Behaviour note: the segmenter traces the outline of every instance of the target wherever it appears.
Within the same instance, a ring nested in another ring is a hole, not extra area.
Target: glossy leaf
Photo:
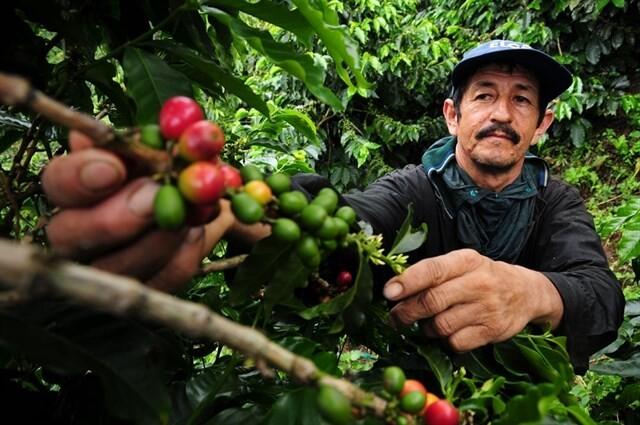
[[[411,203],[408,207],[407,215],[400,228],[397,233],[396,237],[390,250],[388,255],[401,254],[413,251],[423,245],[427,237],[428,227],[426,223],[422,223],[418,228],[412,228],[413,216],[413,206]]]
[[[255,244],[250,254],[238,268],[232,284],[229,299],[232,304],[236,305],[246,301],[252,297],[262,286],[266,285],[292,251],[292,245],[285,244],[273,237],[268,237]]]
[[[494,422],[499,425],[513,424],[516,423],[522,424],[527,423],[540,423],[548,412],[552,403],[556,398],[556,388],[551,384],[541,384],[536,386],[531,385],[525,394],[515,396],[507,403],[504,415]]]
[[[282,120],[288,123],[302,134],[314,144],[319,144],[320,142],[317,134],[317,130],[315,125],[308,115],[299,111],[292,109],[282,109],[275,112],[271,115],[271,120]]]
[[[624,262],[629,261],[634,258],[640,258],[640,209],[637,214],[624,225],[622,229],[622,234],[619,243],[619,250],[620,260]]]
[[[269,317],[272,309],[275,305],[288,300],[294,297],[294,289],[306,286],[311,270],[304,266],[296,252],[292,250],[287,258],[276,271],[265,290],[264,301],[264,308],[266,316]]]
[[[214,6],[223,6],[228,9],[233,8],[289,31],[295,34],[299,40],[309,48],[314,34],[313,29],[309,26],[304,17],[298,10],[292,10],[283,5],[275,2],[264,0],[253,3],[237,0],[208,0],[203,4]]]
[[[186,66],[184,73],[204,87],[209,88],[214,91],[218,91],[218,86],[222,86],[230,93],[234,94],[255,109],[268,116],[269,110],[264,100],[259,96],[242,80],[230,74],[214,62],[199,55],[194,51],[184,46],[174,42],[166,41],[155,41],[148,44],[158,48],[167,52],[184,62]]]
[[[306,387],[288,393],[283,396],[273,405],[268,418],[264,423],[266,425],[325,425],[325,422],[322,420],[317,408],[317,389]]]
[[[152,53],[134,47],[130,47],[125,50],[123,64],[126,85],[129,92],[136,104],[137,110],[136,121],[140,124],[156,123],[159,111],[165,100],[172,96],[181,95],[192,97],[191,84],[185,75],[172,68],[164,61]]]
[[[360,89],[369,89],[370,85],[363,76],[360,66],[360,59],[356,42],[348,35],[345,28],[339,25],[339,20],[336,11],[332,9],[326,0],[308,1],[310,0],[292,0],[319,36],[330,54],[335,60],[337,73],[343,81],[351,87],[356,86]],[[355,78],[355,85],[352,81],[347,68],[352,73]]]
[[[624,377],[640,378],[640,353],[635,353],[632,357],[626,360],[618,360],[610,362],[594,364],[589,368],[594,372],[606,375],[616,375]]]
[[[311,56],[297,52],[291,44],[277,43],[268,32],[255,29],[250,27],[240,20],[226,13],[220,9],[205,6],[201,8],[208,14],[229,27],[234,35],[243,39],[256,50],[267,57],[274,63],[301,80],[313,95],[336,110],[342,110],[343,106],[333,92],[324,86],[325,73],[322,67],[314,63]]]
[[[111,119],[117,126],[129,126],[133,125],[135,116],[135,111],[131,103],[131,99],[127,97],[121,86],[114,81],[116,70],[114,65],[108,62],[97,62],[86,71],[84,77],[93,84],[112,102],[115,107],[114,113],[109,115]]]
[[[440,388],[443,394],[449,394],[448,388],[452,381],[453,375],[453,367],[451,362],[447,355],[435,344],[430,344],[428,345],[423,345],[418,348],[418,351],[421,356],[425,358],[431,370],[436,376],[440,385]]]

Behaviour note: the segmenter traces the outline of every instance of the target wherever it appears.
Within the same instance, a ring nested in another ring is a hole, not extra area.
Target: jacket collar
[[[434,188],[436,197],[440,200],[445,212],[452,219],[454,215],[452,201],[447,194],[446,186],[443,182],[441,176],[445,169],[453,162],[455,163],[455,148],[457,141],[456,136],[447,136],[433,143],[424,153],[422,157],[422,161],[423,169]],[[536,177],[536,181],[539,193],[547,186],[549,179],[549,173],[548,166],[545,161],[529,152],[525,153],[525,161],[531,163],[538,171]]]

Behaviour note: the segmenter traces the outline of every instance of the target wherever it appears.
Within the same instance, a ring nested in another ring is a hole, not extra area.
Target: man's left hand
[[[426,335],[432,337],[445,337],[455,351],[467,351],[490,343],[503,341],[517,334],[529,323],[543,324],[548,323],[555,329],[562,319],[563,305],[561,297],[553,284],[542,273],[511,264],[492,260],[471,249],[463,249],[440,256],[423,260],[409,267],[405,272],[386,283],[384,290],[385,297],[398,303],[391,311],[391,318],[396,324],[409,325],[419,320]]]

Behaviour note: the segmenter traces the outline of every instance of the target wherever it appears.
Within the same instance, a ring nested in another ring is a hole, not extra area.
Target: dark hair
[[[479,67],[474,70],[474,71],[463,77],[458,87],[452,86],[450,96],[453,102],[456,115],[459,119],[461,115],[460,106],[462,99],[467,88],[469,79],[473,76]],[[538,126],[542,122],[548,105],[548,101],[545,101],[544,93],[539,93],[538,114]],[[512,62],[491,62],[491,63],[505,68],[506,72],[513,73],[516,67],[520,67],[519,64]],[[483,66],[488,65],[489,63],[482,65]]]

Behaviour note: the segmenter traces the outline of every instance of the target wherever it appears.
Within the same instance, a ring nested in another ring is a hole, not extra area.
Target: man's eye
[[[527,97],[523,96],[516,96],[515,98],[516,102],[521,103],[525,103],[529,104],[531,103],[529,99]]]
[[[491,95],[487,93],[482,93],[477,95],[476,94],[475,100],[489,100],[491,97]]]

